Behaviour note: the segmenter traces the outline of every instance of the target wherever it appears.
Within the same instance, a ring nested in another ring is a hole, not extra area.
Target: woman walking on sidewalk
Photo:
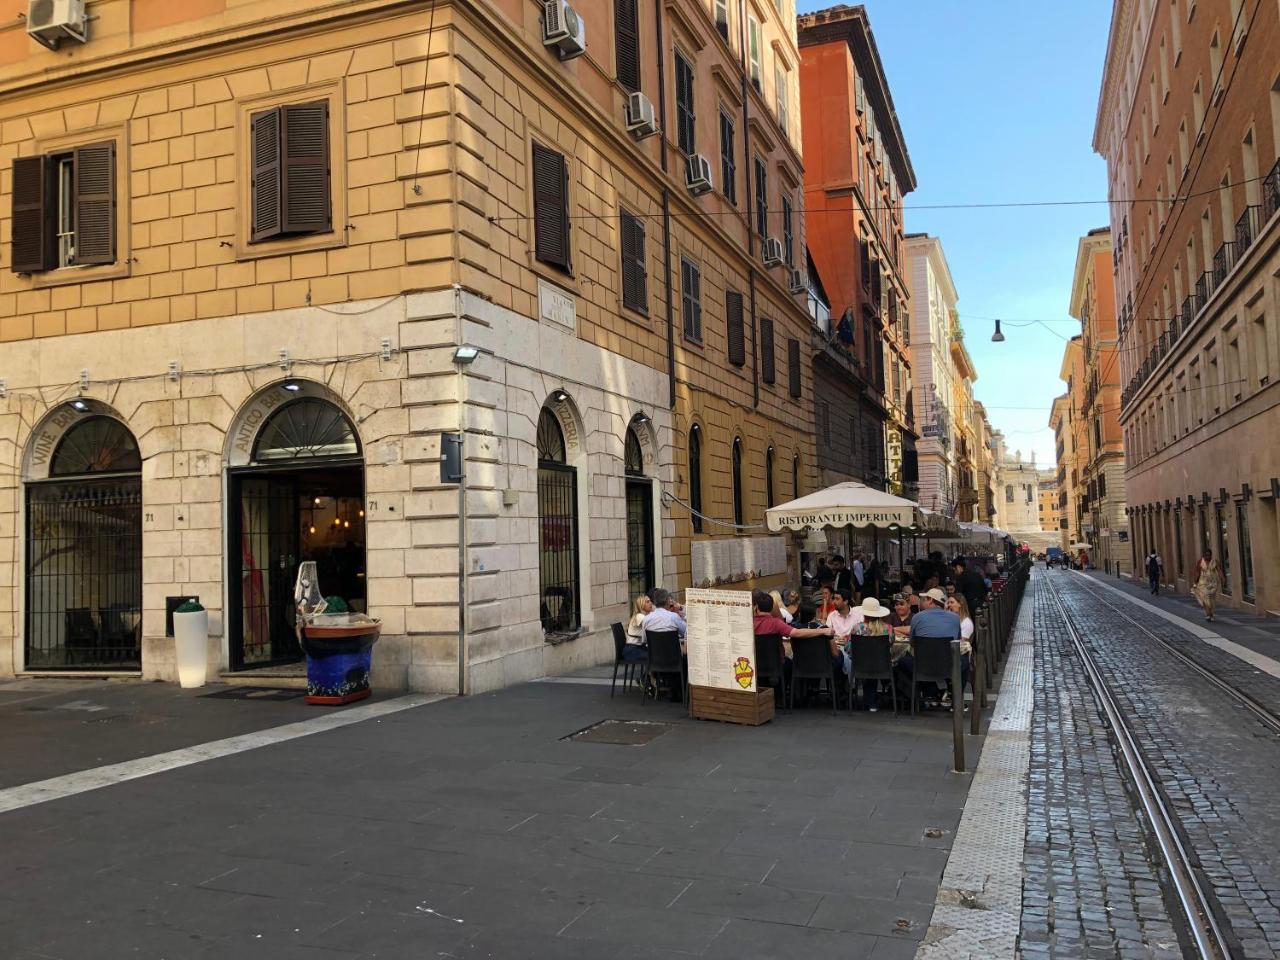
[[[1206,549],[1197,565],[1198,577],[1194,592],[1205,613],[1207,621],[1214,621],[1214,607],[1217,595],[1220,589],[1221,576],[1219,563],[1214,559],[1212,551]]]

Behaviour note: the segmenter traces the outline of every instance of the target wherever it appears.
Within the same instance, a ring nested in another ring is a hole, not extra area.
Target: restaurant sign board
[[[820,529],[826,527],[840,528],[851,525],[857,527],[870,526],[887,527],[891,525],[911,526],[915,519],[913,506],[889,507],[875,508],[840,508],[836,507],[806,511],[770,511],[768,515],[768,525],[772,530],[787,529]]]
[[[685,613],[687,624],[686,648],[690,686],[752,691],[756,691],[754,635],[751,595],[748,591],[707,590],[690,588],[685,591]]]

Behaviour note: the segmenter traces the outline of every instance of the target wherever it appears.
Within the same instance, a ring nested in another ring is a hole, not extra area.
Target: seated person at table
[[[862,615],[862,621],[855,627],[851,643],[855,645],[860,637],[886,636],[891,632],[887,621],[890,611],[881,605],[875,597],[868,597],[863,602],[858,612]],[[879,680],[863,679],[863,688],[864,707],[870,712],[877,712],[877,704]],[[851,661],[846,659],[846,674],[851,666]]]
[[[793,619],[793,615],[783,602],[783,598],[780,591],[776,590],[770,591],[770,596],[773,601],[773,608],[776,614],[787,623],[791,623]]]
[[[909,634],[911,619],[914,613],[906,593],[899,593],[894,595],[892,603],[892,608],[887,620],[888,625],[895,634],[905,636]]]
[[[904,597],[912,615],[919,612],[919,598],[912,583],[908,582],[904,584],[901,592]]]
[[[668,631],[676,631],[682,641],[687,635],[687,625],[680,605],[665,588],[655,588],[652,595],[653,610],[645,616],[642,622],[642,630],[655,632]]]
[[[785,607],[790,614],[793,625],[800,626],[795,621],[801,605],[801,596],[799,591],[793,589],[786,591],[785,597]]]
[[[803,601],[798,604],[792,623],[793,629],[804,628],[815,629],[825,625],[817,619],[817,605],[810,601]]]
[[[835,610],[834,597],[835,589],[832,580],[823,581],[820,591],[820,602],[818,608],[818,619],[825,622],[828,615]]]
[[[968,683],[972,646],[971,642],[974,632],[974,624],[969,611],[966,598],[961,594],[948,598],[945,608],[960,618],[961,685],[962,691]]]
[[[852,592],[846,588],[836,592],[833,598],[835,609],[826,617],[825,624],[833,630],[832,655],[838,658],[840,646],[847,642],[855,627],[863,621],[862,609],[852,606]]]
[[[801,639],[814,636],[829,638],[833,635],[829,627],[807,628],[798,628],[788,624],[774,613],[772,596],[761,590],[754,590],[753,595],[753,610],[754,632],[755,636],[778,635],[783,640],[794,638]]]
[[[911,620],[910,636],[912,640],[919,637],[939,637],[949,639],[956,639],[960,637],[961,621],[957,615],[945,609],[947,598],[941,589],[934,587],[922,594],[920,598],[921,609]],[[914,662],[913,657],[909,652],[898,661],[899,679],[905,682],[906,689],[912,693],[912,681]]]
[[[626,643],[623,649],[623,659],[627,661],[639,662],[647,660],[647,640],[643,625],[644,620],[654,609],[652,601],[647,595],[640,595],[633,601],[633,614],[626,627]]]

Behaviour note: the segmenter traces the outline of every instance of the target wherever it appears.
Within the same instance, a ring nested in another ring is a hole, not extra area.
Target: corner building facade
[[[1147,3],[1119,0],[1114,9],[1093,145],[1108,163],[1119,329],[1119,366],[1132,570],[1141,571],[1140,558],[1156,549],[1178,590],[1192,587],[1201,551],[1211,549],[1224,568],[1221,603],[1259,612],[1280,610],[1280,449],[1274,441],[1280,405],[1280,70],[1280,9],[1276,4],[1211,0]]]
[[[786,245],[804,251],[794,20],[736,10],[740,29],[697,0],[664,7],[586,0],[577,8],[591,35],[590,55],[564,61],[543,43],[541,6],[507,3],[278,2],[266,5],[223,0],[184,4],[98,4],[88,43],[45,52],[14,25],[0,31],[0,235],[13,257],[0,278],[0,674],[81,671],[176,676],[166,613],[182,597],[198,597],[211,614],[210,673],[295,662],[291,589],[299,561],[316,561],[322,589],[383,620],[373,679],[381,688],[477,692],[612,657],[608,623],[625,618],[633,595],[656,585],[779,583],[787,575],[787,544],[757,533],[766,504],[811,484],[810,377],[799,355],[810,321],[788,282]],[[689,188],[684,153],[714,155],[732,175],[697,197]],[[661,134],[639,139],[627,131],[626,100],[634,89],[650,97]],[[441,456],[460,435],[466,487],[443,482]],[[761,239],[778,238],[784,256],[766,266]]]

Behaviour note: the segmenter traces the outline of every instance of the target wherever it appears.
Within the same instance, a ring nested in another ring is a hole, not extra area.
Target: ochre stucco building
[[[45,51],[17,20],[0,27],[0,233],[12,256],[0,276],[0,673],[77,669],[174,676],[166,606],[194,595],[212,612],[211,671],[294,662],[292,587],[298,562],[316,560],[323,587],[383,620],[373,680],[382,687],[475,692],[613,656],[608,630],[642,589],[699,582],[780,583],[788,567],[787,545],[759,529],[767,502],[806,491],[814,479],[809,319],[794,275],[805,259],[797,46],[793,10],[694,0],[575,3],[589,42],[585,57],[545,43],[542,5],[499,0],[417,2],[313,0],[140,0],[93,3],[87,41]],[[442,477],[441,453],[461,435],[466,491]],[[653,106],[653,123],[627,108],[633,92]]]

